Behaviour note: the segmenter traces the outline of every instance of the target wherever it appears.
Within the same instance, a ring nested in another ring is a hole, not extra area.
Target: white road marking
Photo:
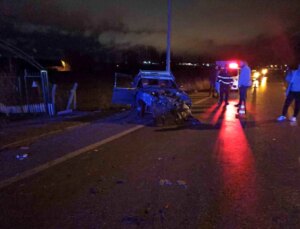
[[[30,169],[12,177],[7,179],[0,182],[0,189],[1,189],[19,181],[41,172],[49,168],[64,162],[75,157],[92,150],[105,144],[113,141],[131,133],[145,127],[145,125],[138,125],[134,127],[122,132],[100,141],[77,150],[69,153],[61,157],[36,167],[32,169]],[[195,102],[192,104],[199,104],[209,99],[209,97],[202,99]],[[56,131],[59,132],[61,131]]]
[[[59,133],[63,132],[67,130],[71,130],[76,128],[85,126],[91,124],[89,123],[82,123],[77,125],[66,127],[65,129],[61,129],[52,131],[36,136],[27,138],[17,141],[4,145],[0,148],[0,150],[3,150],[11,147],[15,147],[21,145],[25,143],[32,142],[39,139],[43,137],[45,137]]]
[[[132,128],[105,139],[91,145],[82,148],[72,152],[64,156],[36,167],[32,169],[25,171],[22,173],[7,179],[0,182],[0,189],[1,189],[14,183],[31,176],[43,171],[49,168],[59,164],[75,157],[93,149],[101,146],[105,144],[113,141],[124,136],[140,129],[144,127],[144,125],[139,125]]]
[[[205,98],[204,98],[193,103],[195,105],[199,104],[209,99],[211,97],[207,97]]]

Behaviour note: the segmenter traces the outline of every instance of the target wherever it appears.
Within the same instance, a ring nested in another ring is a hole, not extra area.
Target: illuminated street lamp
[[[64,69],[66,66],[66,62],[63,60],[61,60],[61,63]]]

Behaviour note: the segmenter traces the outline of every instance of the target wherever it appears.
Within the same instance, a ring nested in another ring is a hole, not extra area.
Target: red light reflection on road
[[[217,104],[214,104],[214,105],[210,107],[210,108],[206,110],[202,117],[204,118],[202,119],[208,119],[213,113],[217,108]]]
[[[223,107],[218,107],[218,109],[213,116],[211,120],[211,124],[214,125],[216,125],[221,116],[224,111],[225,108]]]
[[[243,129],[240,122],[236,117],[236,108],[232,106],[228,106],[223,115],[223,119],[221,124],[219,133],[215,147],[215,155],[217,155],[218,162],[221,168],[223,183],[222,199],[224,200],[221,204],[221,208],[224,213],[224,216],[234,214],[242,215],[242,217],[248,216],[250,217],[256,214],[257,194],[256,173],[254,163],[254,159]]]

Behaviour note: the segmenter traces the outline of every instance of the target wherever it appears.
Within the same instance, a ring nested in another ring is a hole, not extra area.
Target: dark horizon
[[[166,45],[166,32],[167,0],[163,4],[157,0],[143,3],[135,0],[129,0],[125,2],[113,1],[109,2],[89,0],[83,5],[80,1],[72,0],[35,2],[30,0],[20,2],[2,1],[0,4],[1,38],[16,44],[20,48],[24,48],[31,55],[67,56],[82,53],[91,56],[105,56],[106,61],[119,62],[115,60],[135,52],[139,55],[149,48],[155,57],[154,62],[164,54]],[[297,62],[300,56],[300,45],[299,18],[297,13],[300,9],[299,1],[289,1],[288,5],[282,1],[273,1],[272,4],[265,0],[240,2],[228,1],[202,2],[192,1],[188,3],[172,0],[172,36],[171,49],[174,57],[188,61],[196,61],[202,58],[209,59],[245,59],[249,62],[267,64],[275,63],[288,64]]]

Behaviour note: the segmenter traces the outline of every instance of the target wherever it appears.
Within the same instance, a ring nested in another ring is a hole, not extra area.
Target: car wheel
[[[146,108],[146,104],[142,101],[140,100],[138,103],[137,109],[138,113],[139,118],[140,117],[144,117]]]

